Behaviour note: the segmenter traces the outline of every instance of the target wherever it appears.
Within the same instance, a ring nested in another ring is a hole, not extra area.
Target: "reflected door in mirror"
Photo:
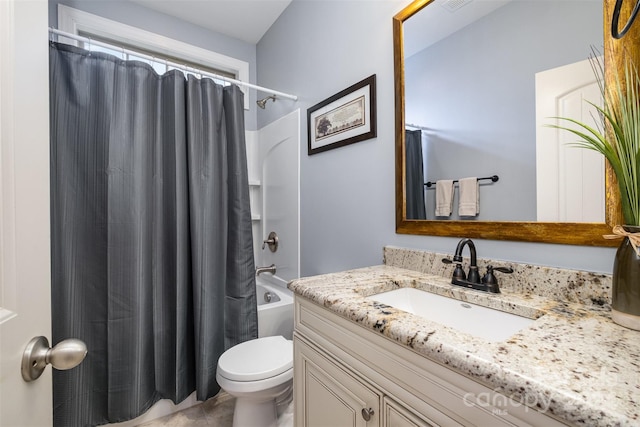
[[[538,221],[559,222],[588,222],[601,223],[605,221],[605,161],[601,154],[575,145],[576,139],[575,135],[548,126],[551,117],[560,117],[571,118],[596,128],[601,125],[596,108],[584,100],[589,100],[596,105],[602,106],[601,91],[592,68],[598,64],[588,60],[544,71],[536,74],[536,122],[537,134],[536,163],[537,175],[537,217]],[[563,126],[572,124],[563,121]]]

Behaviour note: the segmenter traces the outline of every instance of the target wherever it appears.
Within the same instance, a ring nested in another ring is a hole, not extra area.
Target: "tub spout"
[[[256,276],[258,276],[262,273],[267,272],[273,274],[271,275],[275,275],[276,271],[276,265],[274,264],[269,265],[271,266],[265,267],[257,267],[256,270]]]

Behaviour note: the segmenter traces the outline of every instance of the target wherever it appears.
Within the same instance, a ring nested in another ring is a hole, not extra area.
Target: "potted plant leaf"
[[[603,126],[599,128],[590,126],[572,118],[557,117],[556,119],[575,125],[574,127],[555,125],[553,127],[571,132],[580,139],[573,145],[599,152],[607,159],[617,179],[623,216],[625,224],[614,226],[613,235],[603,236],[607,238],[624,238],[616,253],[613,269],[612,286],[612,317],[615,322],[632,329],[640,330],[640,92],[640,80],[637,69],[634,64],[627,62],[624,68],[624,80],[617,74],[610,85],[604,85],[604,65],[593,55],[591,62],[601,90],[603,102],[602,106],[591,103],[600,116]]]

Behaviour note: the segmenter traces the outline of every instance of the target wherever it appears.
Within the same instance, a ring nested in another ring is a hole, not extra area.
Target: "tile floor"
[[[202,403],[197,405],[164,417],[141,424],[137,427],[202,427],[206,426],[213,427],[231,427],[232,424],[235,399],[226,393],[222,393]],[[291,403],[287,409],[280,417],[278,421],[278,427],[293,427],[293,403]]]
[[[202,427],[206,426],[215,427],[232,427],[232,422],[235,399],[226,393],[222,393],[202,403],[178,412],[139,425],[138,427]]]

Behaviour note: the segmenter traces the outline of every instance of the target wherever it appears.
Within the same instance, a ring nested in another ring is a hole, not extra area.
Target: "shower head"
[[[257,105],[262,109],[265,109],[267,101],[270,99],[272,99],[275,103],[276,97],[275,95],[271,95],[267,97],[256,101]]]

